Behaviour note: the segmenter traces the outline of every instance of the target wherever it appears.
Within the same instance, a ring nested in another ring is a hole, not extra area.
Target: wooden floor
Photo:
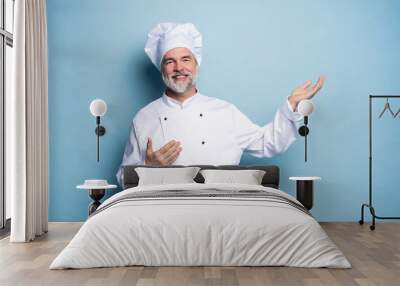
[[[82,223],[50,223],[48,234],[32,243],[10,244],[8,237],[0,241],[0,286],[35,285],[66,285],[70,286],[81,285],[165,285],[169,286],[190,285],[253,285],[257,286],[266,285],[382,285],[386,286],[395,285],[400,285],[400,223],[378,223],[376,231],[370,231],[367,225],[360,226],[356,223],[322,223],[323,227],[349,260],[354,268],[348,270],[336,269],[313,269],[282,267],[129,267],[76,270],[48,270],[49,264],[79,229]]]

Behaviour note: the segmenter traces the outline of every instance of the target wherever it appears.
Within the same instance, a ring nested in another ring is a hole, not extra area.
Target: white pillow
[[[204,178],[206,183],[231,183],[242,184],[261,185],[264,176],[266,172],[262,170],[223,170],[208,169],[200,171],[200,172]]]
[[[192,183],[197,183],[193,180],[197,174],[200,169],[199,167],[190,167],[162,168],[158,168],[137,167],[135,170],[139,177],[138,186],[149,185],[160,185],[169,184]]]

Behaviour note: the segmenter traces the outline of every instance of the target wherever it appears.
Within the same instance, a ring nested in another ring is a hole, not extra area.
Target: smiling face
[[[169,50],[164,56],[161,65],[162,77],[164,82],[169,89],[178,94],[183,94],[195,85],[197,74],[197,63],[195,58],[189,49],[180,47]]]

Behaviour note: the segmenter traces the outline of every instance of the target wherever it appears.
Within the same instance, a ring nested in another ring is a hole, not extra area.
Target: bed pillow
[[[138,175],[139,179],[138,186],[151,185],[177,184],[186,183],[196,183],[194,179],[201,168],[197,167],[190,167],[168,168],[157,168],[153,167],[149,168],[143,167],[138,167],[134,169]]]
[[[264,176],[266,172],[262,170],[256,170],[252,169],[248,170],[216,170],[207,169],[199,172],[204,178],[206,183],[231,183],[244,184],[257,185],[261,185]]]

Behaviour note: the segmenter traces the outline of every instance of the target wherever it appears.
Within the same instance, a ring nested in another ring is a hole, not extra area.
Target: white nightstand
[[[106,180],[85,180],[85,183],[82,185],[78,185],[77,188],[80,189],[84,189],[89,190],[89,197],[94,201],[89,205],[88,209],[89,217],[101,204],[100,200],[104,197],[106,188],[107,189],[112,189],[117,188],[117,185],[112,185],[108,184]]]
[[[322,179],[319,177],[311,176],[309,177],[289,177],[289,180],[296,181],[296,197],[299,202],[301,202],[309,211],[313,206],[313,181]]]

